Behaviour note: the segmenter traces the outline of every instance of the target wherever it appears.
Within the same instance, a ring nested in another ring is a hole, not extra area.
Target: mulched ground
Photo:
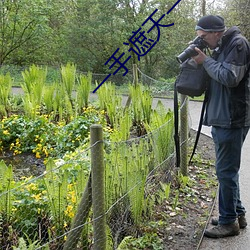
[[[202,239],[203,233],[211,212],[213,208],[217,191],[217,182],[214,165],[215,158],[214,151],[214,145],[212,139],[205,135],[201,135],[198,146],[196,155],[194,159],[194,163],[190,165],[188,175],[190,178],[191,182],[187,184],[185,188],[179,188],[179,200],[176,209],[173,209],[173,204],[169,203],[164,204],[159,210],[167,215],[167,228],[160,228],[160,233],[163,237],[164,245],[164,249],[169,250],[193,250],[198,249]],[[191,130],[191,138],[195,138],[195,132]],[[172,200],[174,200],[177,194],[172,194]],[[191,148],[193,144],[192,139],[190,144]]]

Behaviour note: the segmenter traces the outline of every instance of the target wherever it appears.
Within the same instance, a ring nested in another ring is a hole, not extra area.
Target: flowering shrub
[[[73,151],[83,143],[86,143],[89,139],[89,134],[90,126],[95,123],[103,123],[104,119],[104,115],[103,112],[99,112],[91,107],[87,107],[84,111],[81,116],[79,116],[68,123],[62,122],[55,123],[50,120],[50,116],[47,115],[39,116],[33,119],[25,116],[21,116],[13,115],[7,118],[3,118],[0,122],[0,148],[1,152],[8,151],[12,151],[14,155],[20,154],[26,152],[33,152],[37,158],[59,156],[68,151]]]

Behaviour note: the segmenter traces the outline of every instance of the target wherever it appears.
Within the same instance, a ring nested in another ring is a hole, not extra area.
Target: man
[[[237,27],[233,27],[225,31],[224,19],[219,16],[209,15],[201,18],[198,22],[195,28],[197,35],[204,39],[208,46],[213,52],[211,57],[206,56],[200,49],[194,48],[199,54],[192,58],[199,64],[203,64],[204,67],[211,79],[208,89],[208,99],[204,121],[204,125],[212,126],[212,136],[215,144],[216,160],[216,172],[219,183],[219,218],[212,220],[213,227],[205,231],[206,237],[218,238],[235,235],[239,235],[239,228],[245,228],[247,224],[245,216],[246,211],[241,202],[239,188],[239,174],[242,146],[249,129],[250,123],[250,78],[249,74],[250,70],[250,47],[248,42]]]

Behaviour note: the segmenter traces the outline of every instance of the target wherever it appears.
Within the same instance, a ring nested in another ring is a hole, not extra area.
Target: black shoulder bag
[[[187,95],[191,97],[197,96],[201,96],[205,91],[207,87],[207,80],[208,76],[203,66],[204,65],[199,65],[191,58],[182,63],[180,67],[180,72],[177,78],[175,83],[177,92],[183,94],[183,95]]]

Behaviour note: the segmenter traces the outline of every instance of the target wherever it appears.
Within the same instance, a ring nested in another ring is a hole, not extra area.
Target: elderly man
[[[250,69],[250,48],[249,43],[237,27],[232,27],[227,30],[225,29],[224,20],[221,16],[208,15],[201,18],[198,22],[195,28],[197,35],[204,39],[208,46],[213,52],[211,57],[206,56],[199,48],[195,48],[199,55],[193,57],[197,64],[202,64],[211,79],[208,89],[208,99],[204,121],[204,125],[212,126],[212,135],[215,146],[216,158],[216,172],[219,183],[219,218],[212,220],[213,227],[204,231],[207,237],[217,238],[238,235],[241,228],[245,228],[247,224],[245,216],[245,210],[240,199],[239,182],[239,174],[242,146],[249,129],[250,123],[250,79],[249,75]]]

